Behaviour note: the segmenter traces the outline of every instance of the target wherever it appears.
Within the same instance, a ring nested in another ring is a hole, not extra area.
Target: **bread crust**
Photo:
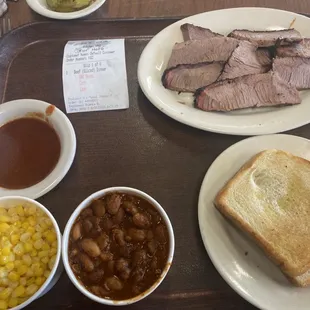
[[[301,286],[310,285],[310,273],[309,278],[304,281],[299,280],[297,277],[306,273],[310,268],[310,256],[309,261],[306,265],[297,267],[280,254],[277,250],[272,247],[269,242],[245,221],[242,218],[239,214],[226,203],[226,196],[231,186],[237,181],[242,178],[247,171],[252,168],[258,159],[266,152],[271,152],[268,150],[259,153],[250,159],[227,183],[217,195],[214,202],[217,209],[236,226],[247,233],[262,249],[265,253],[276,265],[280,267],[283,273],[295,284]],[[291,158],[300,163],[310,166],[310,162],[307,160],[293,155],[283,151],[274,150],[274,151],[284,153]]]

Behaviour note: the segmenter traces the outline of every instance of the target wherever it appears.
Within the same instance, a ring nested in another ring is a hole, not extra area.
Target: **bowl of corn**
[[[61,252],[61,235],[57,222],[49,211],[41,204],[31,199],[17,196],[9,196],[0,198],[0,310],[5,309],[12,309],[17,310],[23,308],[39,297],[46,293],[58,280],[61,272],[59,265]]]

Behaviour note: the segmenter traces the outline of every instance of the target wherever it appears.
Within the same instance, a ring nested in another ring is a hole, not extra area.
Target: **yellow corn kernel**
[[[4,247],[2,250],[2,254],[7,256],[8,255],[11,253],[10,247],[6,246],[8,247]]]
[[[15,260],[14,263],[15,267],[17,268],[22,265],[22,261],[20,260]]]
[[[9,284],[9,279],[7,278],[1,278],[0,281],[0,286],[5,287],[7,287]]]
[[[12,244],[15,245],[19,242],[19,235],[17,234],[12,234],[10,238]]]
[[[7,223],[11,221],[11,218],[9,216],[5,215],[0,215],[0,223],[4,223],[3,222]]]
[[[7,211],[7,214],[12,217],[12,216],[17,215],[17,213],[16,208],[12,207],[13,208],[9,208]]]
[[[7,288],[3,289],[0,293],[0,300],[4,300],[8,299],[12,292],[12,289],[10,288]]]
[[[32,260],[29,254],[25,254],[27,255],[23,255],[22,260],[23,261],[25,265],[30,266],[32,264]]]
[[[27,242],[24,244],[24,249],[26,253],[28,253],[32,251],[33,249],[33,245],[31,243]]]
[[[48,257],[49,252],[47,251],[40,251],[38,254],[38,256],[40,259],[44,257]]]
[[[5,267],[8,271],[10,271],[14,269],[14,262],[8,262]]]
[[[44,273],[44,277],[47,278],[49,277],[50,273],[50,271],[49,270],[45,270]]]
[[[26,231],[30,226],[28,222],[23,222],[21,226],[22,226],[22,229],[23,227]]]
[[[50,249],[50,247],[48,243],[44,243],[42,247],[42,250],[47,251],[51,250]]]
[[[0,265],[4,265],[8,263],[9,261],[9,256],[1,255],[0,256]]]
[[[54,266],[56,258],[55,254],[54,256],[51,257],[49,263],[49,267],[51,270]]]
[[[43,239],[39,239],[35,241],[33,245],[36,250],[37,250],[41,249],[44,243]]]
[[[13,282],[8,279],[8,283],[7,286],[13,289],[14,289],[19,285],[19,281]]]
[[[8,305],[7,301],[3,300],[0,300],[0,308],[1,310],[5,310],[8,309]]]
[[[3,233],[7,231],[10,227],[8,223],[2,222],[0,224],[0,232]]]
[[[25,251],[24,248],[23,244],[22,243],[18,243],[18,245],[17,243],[13,249],[13,251],[16,255],[21,256],[23,255]]]
[[[24,243],[28,241],[30,239],[31,235],[29,232],[25,232],[27,233],[23,233],[20,237],[20,241]]]
[[[57,240],[57,238],[55,232],[51,232],[49,231],[46,235],[46,240],[50,243],[52,243]]]
[[[18,267],[16,271],[21,277],[22,275],[26,274],[26,273],[28,269],[28,267],[26,265],[22,265]]]
[[[27,281],[26,277],[24,277],[20,278],[20,282],[19,280],[20,285],[25,286],[27,285]]]
[[[49,260],[50,259],[46,256],[42,258],[41,257],[41,262],[45,263],[43,264],[48,264]]]
[[[23,297],[25,293],[25,287],[21,285],[20,285],[14,289],[12,293],[12,297]]]
[[[43,268],[39,267],[41,268],[38,268],[34,270],[34,274],[36,277],[40,277],[43,276],[44,272]]]
[[[30,268],[29,267],[26,273],[26,275],[29,279],[29,277],[33,277],[34,275],[33,270]]]
[[[36,206],[30,206],[28,212],[30,213],[28,214],[34,215],[35,214],[37,210]]]
[[[15,271],[11,271],[8,275],[8,279],[11,281],[15,282],[19,281],[20,278],[19,273],[18,275]]]
[[[52,248],[49,252],[49,256],[53,256],[53,255],[57,254],[57,248]]]
[[[37,251],[36,250],[32,250],[30,253],[31,257],[36,257],[37,255]]]
[[[39,232],[37,232],[32,235],[32,239],[35,241],[41,239],[42,237],[41,233]]]
[[[32,257],[33,262],[38,263],[40,262],[40,258],[37,256],[38,254],[35,256],[37,257]]]
[[[8,304],[9,307],[12,308],[16,307],[18,304],[18,299],[17,298],[13,298],[13,297],[9,299]]]
[[[46,280],[45,277],[39,276],[41,277],[37,277],[35,281],[35,284],[39,286],[40,287],[45,281]]]
[[[20,205],[18,206],[17,206],[16,210],[18,215],[20,216],[24,216],[24,210],[22,206]]]
[[[9,256],[9,260],[10,262],[14,262],[15,260],[15,255],[12,251],[8,256]]]
[[[31,224],[31,226],[27,228],[27,232],[31,234],[29,235],[33,235],[35,232],[35,230],[33,226],[35,226]]]
[[[41,267],[41,264],[38,262],[36,262],[32,264],[31,269],[34,270],[35,270]]]
[[[35,225],[35,230],[40,233],[42,233],[42,227],[38,224]]]
[[[26,295],[28,296],[32,296],[39,288],[39,286],[35,284],[33,284],[29,285],[26,289]]]

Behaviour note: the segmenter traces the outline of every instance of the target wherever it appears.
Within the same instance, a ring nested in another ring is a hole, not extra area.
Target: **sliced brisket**
[[[217,80],[221,73],[223,69],[223,63],[219,62],[212,63],[204,63],[192,65],[179,65],[173,68],[168,69],[163,73],[162,80],[164,87],[172,90],[186,92],[195,92],[199,88],[209,85],[213,83]]]
[[[239,109],[254,107],[274,106],[279,105],[297,104],[301,103],[298,91],[293,87],[284,81],[276,74],[272,72],[262,74],[250,75],[237,78],[233,80],[228,80],[217,82],[209,86],[199,89],[195,94],[195,106],[200,109],[207,111],[229,111]]]
[[[192,25],[194,24],[185,23],[180,26],[182,32],[184,41],[191,40],[197,40],[209,38],[214,37],[222,37],[222,35],[211,31],[210,29],[198,26]]]
[[[227,60],[238,44],[238,40],[232,38],[222,37],[217,37],[201,40],[192,40],[180,43],[176,43],[173,48],[172,52],[167,68],[174,67],[181,64],[195,64],[204,62],[223,61],[227,61]]]
[[[285,45],[302,41],[302,37],[300,33],[294,29],[283,29],[285,30],[271,31],[261,31],[239,30],[234,30],[227,36],[240,40],[246,40],[258,45],[260,47],[265,47],[272,46],[276,44],[276,42],[281,45]]]
[[[276,48],[276,55],[279,57],[301,57],[310,58],[310,39],[303,39],[300,43],[296,43],[288,46],[280,46]]]
[[[274,59],[273,66],[273,71],[275,72],[285,81],[298,89],[306,89],[310,88],[310,58],[292,57],[277,58]]]
[[[247,41],[240,41],[238,45],[231,55],[224,67],[223,72],[218,80],[231,79],[246,75],[261,73],[265,73],[265,72],[269,71],[268,67],[262,66],[258,58],[257,53],[257,45],[251,43]]]
[[[272,63],[272,56],[270,50],[267,48],[258,48],[256,52],[259,63],[267,69],[268,67],[268,70],[267,71],[271,69]]]

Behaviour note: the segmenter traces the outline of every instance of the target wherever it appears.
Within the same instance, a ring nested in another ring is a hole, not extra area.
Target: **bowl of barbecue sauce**
[[[73,127],[65,114],[54,106],[45,102],[31,99],[23,99],[8,102],[0,105],[0,154],[0,196],[13,195],[17,195],[24,196],[35,199],[49,191],[59,183],[68,171],[73,161],[76,148],[76,139]]]

